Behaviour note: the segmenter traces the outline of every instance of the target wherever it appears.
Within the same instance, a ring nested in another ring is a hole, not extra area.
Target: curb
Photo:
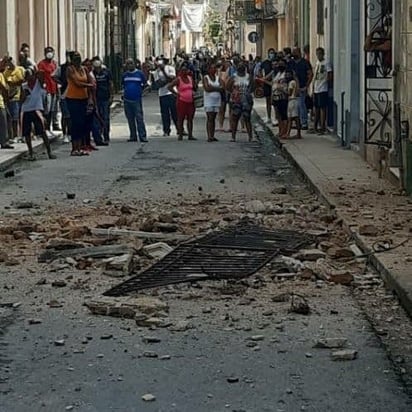
[[[9,168],[15,163],[20,160],[26,155],[27,155],[28,151],[26,148],[24,151],[17,153],[12,157],[0,163],[0,172],[4,172],[5,171]],[[45,146],[43,142],[38,145],[34,147],[33,148],[34,155],[44,150]],[[60,136],[54,136],[56,137],[49,138],[49,140],[51,144],[58,140]]]
[[[373,254],[373,250],[362,238],[358,233],[352,229],[350,223],[342,216],[337,213],[338,217],[342,221],[344,230],[351,236],[358,247],[366,254],[371,254],[368,258],[369,262],[372,266],[380,275],[388,288],[395,292],[401,304],[410,316],[412,316],[412,297],[397,279],[393,272],[387,268],[384,262],[379,258],[377,254]],[[277,148],[279,148],[282,154],[294,167],[312,191],[331,209],[336,210],[336,207],[325,192],[317,185],[305,171],[303,167],[298,163],[294,157],[282,143],[274,134],[271,128],[266,125],[258,113],[254,109],[254,114],[258,120],[257,122],[271,138]]]

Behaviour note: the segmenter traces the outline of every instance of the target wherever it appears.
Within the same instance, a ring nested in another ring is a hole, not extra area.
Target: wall
[[[55,47],[58,59],[64,60],[66,50],[78,48],[83,56],[99,54],[104,57],[105,45],[105,13],[103,0],[97,0],[97,11],[86,18],[86,13],[73,13],[71,0],[0,0],[0,39],[0,54],[9,52],[13,57],[17,57],[21,43],[25,42],[30,45],[32,58],[39,62],[44,56],[44,48],[49,45]]]

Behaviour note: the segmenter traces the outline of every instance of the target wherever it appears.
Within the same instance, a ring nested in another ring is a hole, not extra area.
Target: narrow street
[[[43,154],[36,163],[20,162],[13,166],[15,177],[0,180],[0,412],[116,411],[127,412],[180,412],[411,411],[410,348],[412,324],[394,296],[385,290],[378,274],[351,254],[351,241],[336,218],[306,186],[293,167],[280,154],[255,118],[257,141],[248,144],[246,133],[239,133],[237,143],[229,143],[229,133],[217,133],[219,143],[207,143],[203,109],[197,111],[194,136],[199,140],[178,142],[176,137],[162,137],[158,99],[153,93],[145,98],[145,116],[150,142],[140,154],[135,144],[127,142],[128,131],[122,111],[116,112],[112,125],[112,145],[84,158],[70,158],[68,145],[54,145],[58,159],[50,162]],[[269,230],[291,229],[313,237],[306,251],[298,250],[286,257],[277,256],[254,275],[242,279],[208,280],[164,286],[133,293],[125,302],[138,302],[140,312],[151,316],[126,318],[93,314],[91,302],[116,300],[110,297],[100,298],[104,292],[154,264],[144,247],[159,240],[138,239],[134,236],[111,236],[111,229],[151,232],[167,231],[164,242],[174,248],[179,244],[174,235],[200,236],[211,230],[222,230],[246,220]],[[99,257],[65,257],[39,262],[39,256],[54,244],[54,251],[82,246],[123,245],[125,255],[133,249],[132,270],[106,270],[109,264]],[[384,337],[369,320],[377,308],[390,320]],[[336,269],[336,281],[324,281],[316,270],[320,259],[326,267]],[[302,300],[309,313],[296,310],[295,300]],[[348,276],[354,277],[351,287],[343,284]],[[98,236],[95,229],[107,230],[107,236]]]

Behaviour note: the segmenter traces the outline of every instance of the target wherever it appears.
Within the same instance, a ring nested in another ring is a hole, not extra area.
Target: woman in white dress
[[[206,127],[207,131],[208,142],[215,142],[219,140],[215,138],[216,122],[216,117],[220,110],[221,106],[221,94],[224,89],[223,81],[217,76],[217,68],[215,64],[211,63],[208,68],[208,74],[203,77],[204,97],[204,106],[207,117]]]

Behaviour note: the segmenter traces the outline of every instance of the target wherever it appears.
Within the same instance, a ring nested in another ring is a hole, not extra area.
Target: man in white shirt
[[[154,74],[154,82],[158,88],[159,100],[160,104],[163,129],[163,136],[170,136],[171,130],[171,125],[172,119],[177,129],[177,118],[176,97],[169,90],[167,86],[176,76],[175,68],[168,64],[168,59],[163,59],[158,61],[158,66]]]
[[[313,84],[314,100],[315,116],[314,129],[319,134],[324,134],[326,131],[326,115],[328,104],[328,93],[333,77],[331,64],[325,60],[325,52],[322,47],[317,48],[316,53],[318,60],[316,63]]]

